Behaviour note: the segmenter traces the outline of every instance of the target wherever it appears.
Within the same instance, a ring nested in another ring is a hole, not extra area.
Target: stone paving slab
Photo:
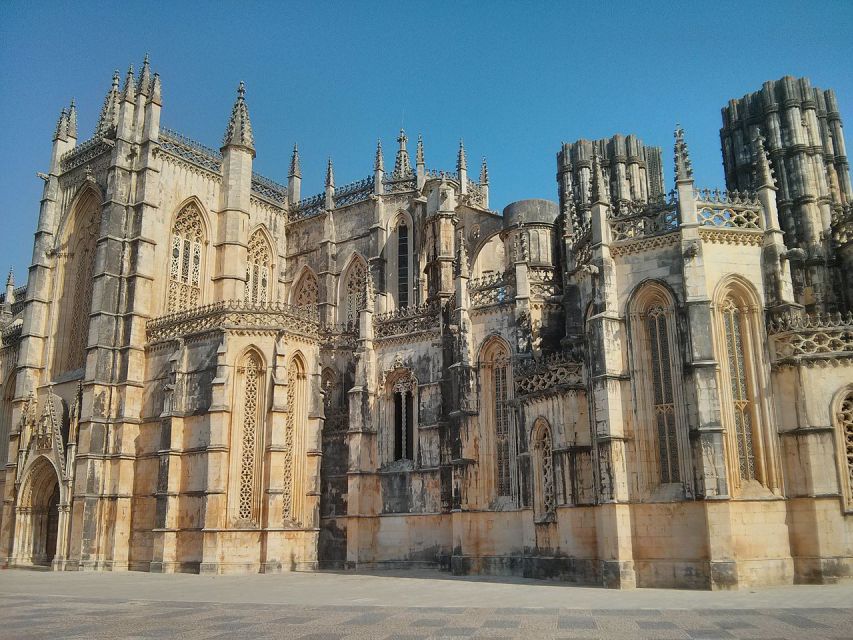
[[[688,592],[657,590],[615,591],[556,586],[530,581],[489,582],[437,578],[351,575],[343,581],[333,574],[305,581],[302,574],[242,577],[158,576],[152,582],[150,574],[37,574],[0,571],[0,639],[58,638],[79,639],[185,638],[189,640],[220,638],[263,638],[356,640],[481,638],[650,640],[729,639],[833,639],[853,637],[853,585],[798,587],[749,592]],[[356,603],[381,584],[380,593],[396,591],[406,601],[409,589],[419,590],[428,606],[400,605],[391,595],[384,606]],[[530,590],[539,595],[540,607],[516,606],[529,600]],[[156,583],[160,598],[139,597]],[[244,601],[254,593],[259,602]],[[242,602],[227,602],[233,596]]]

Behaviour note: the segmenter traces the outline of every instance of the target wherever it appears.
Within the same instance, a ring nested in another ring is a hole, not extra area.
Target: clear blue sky
[[[671,181],[672,130],[678,121],[685,127],[698,186],[723,187],[719,144],[720,108],[727,102],[786,74],[810,76],[815,87],[835,87],[849,132],[853,127],[853,2],[607,2],[585,3],[430,2],[426,3],[238,2],[0,2],[0,272],[13,265],[20,285],[29,264],[43,183],[35,174],[48,169],[52,135],[60,109],[75,96],[79,108],[80,142],[90,137],[114,68],[138,67],[146,51],[163,81],[163,124],[218,149],[239,80],[244,80],[257,146],[256,170],[284,183],[292,144],[298,141],[303,164],[303,195],[321,191],[326,157],[333,156],[338,185],[370,174],[376,138],[382,136],[387,162],[393,162],[394,139],[402,121],[412,141],[422,132],[429,167],[453,169],[458,138],[464,137],[471,166],[487,155],[490,167],[492,208],[500,209],[513,200],[531,197],[555,198],[555,155],[562,141],[634,132],[648,143],[664,146],[667,181]]]

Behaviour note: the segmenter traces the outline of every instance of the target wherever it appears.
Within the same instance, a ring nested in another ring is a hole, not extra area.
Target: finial
[[[116,69],[113,74],[111,87],[105,98],[96,128],[95,135],[100,137],[108,135],[116,124],[118,117],[120,97],[119,90],[119,71]]]
[[[329,156],[327,166],[325,187],[329,187],[334,188],[334,178],[333,165],[331,157]]]
[[[469,262],[464,235],[459,238],[459,247],[457,260],[458,264],[458,275],[462,277],[469,277]]]
[[[294,144],[288,177],[296,177],[301,178],[301,169],[299,157],[297,144]]]
[[[151,85],[151,90],[149,98],[149,102],[159,102],[161,98],[161,82],[160,77],[158,73],[154,73]]]
[[[68,136],[77,139],[77,115],[76,102],[72,97],[68,112]]]
[[[775,189],[775,185],[773,177],[773,172],[770,161],[764,143],[764,137],[759,133],[755,140],[756,152],[756,188],[769,187]]]
[[[245,102],[245,85],[243,81],[238,84],[237,96],[223,141],[223,147],[234,146],[241,146],[251,151],[253,158],[255,153],[252,129],[247,106]]]
[[[604,177],[598,154],[597,147],[593,146],[592,167],[591,201],[593,204],[602,203],[607,204],[609,200]]]
[[[375,157],[374,171],[384,171],[384,162],[381,141],[381,139],[378,139]]]
[[[120,82],[120,73],[118,69],[115,69],[114,72],[112,81],[112,85],[113,89],[118,90]]]
[[[125,80],[125,84],[123,90],[123,99],[129,101],[133,101],[136,86],[134,78],[134,72],[133,67],[134,66],[130,65],[127,72]]]
[[[408,140],[404,130],[401,127],[400,134],[397,139],[398,145],[398,149],[395,160],[395,165],[393,173],[394,177],[404,177],[411,174],[411,169],[409,157],[406,145]]]
[[[690,160],[688,148],[684,139],[684,131],[680,124],[677,124],[675,131],[675,167],[676,181],[688,181],[693,179],[693,175],[692,164]]]
[[[60,139],[65,140],[68,134],[68,114],[64,106],[60,114],[56,127],[54,136],[54,140]]]
[[[424,155],[423,140],[421,135],[419,133],[416,148],[416,162],[419,166],[425,164]]]
[[[460,137],[459,149],[457,159],[457,171],[467,170],[467,164],[466,157],[463,140]]]
[[[137,93],[147,96],[149,91],[151,79],[150,78],[150,74],[149,55],[146,53],[143,61],[137,86]]]
[[[489,185],[489,177],[487,163],[485,156],[482,159],[480,177],[479,181],[481,185]]]
[[[6,286],[9,287],[14,287],[14,274],[13,269],[14,268],[10,267],[7,279]]]

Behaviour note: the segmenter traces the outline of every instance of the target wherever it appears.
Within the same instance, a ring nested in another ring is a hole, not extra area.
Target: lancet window
[[[545,419],[539,419],[534,425],[533,431],[534,467],[535,514],[538,519],[544,518],[553,513],[556,505],[554,483],[553,456],[553,444],[550,427]]]
[[[397,303],[398,308],[403,308],[409,306],[410,288],[410,266],[411,256],[410,229],[405,219],[401,218],[398,222],[396,229],[396,281]]]
[[[98,201],[93,192],[82,197],[75,210],[73,219],[67,230],[65,246],[59,250],[64,262],[62,273],[63,282],[60,302],[58,338],[56,342],[55,374],[81,369],[85,365],[92,300],[94,271],[100,218],[98,214]]]
[[[846,508],[849,510],[853,509],[853,389],[842,398],[835,416],[837,424],[840,445],[841,459],[841,469],[843,484],[842,490],[846,498]]]
[[[253,351],[246,355],[238,372],[242,377],[242,416],[240,437],[239,480],[239,491],[238,520],[257,523],[257,485],[259,474],[259,447],[262,434],[260,423],[261,406],[260,402],[262,367],[259,356]]]
[[[513,468],[516,452],[516,444],[513,417],[510,402],[512,395],[512,380],[508,347],[503,341],[495,340],[484,349],[482,368],[483,404],[487,414],[484,425],[493,426],[494,431],[486,435],[487,449],[494,449],[494,492],[499,497],[512,497],[516,494],[513,490],[515,473]]]
[[[722,311],[728,372],[732,406],[731,406],[738,467],[741,480],[751,480],[756,478],[755,457],[753,426],[753,405],[743,340],[743,315],[732,298],[727,298],[722,307]]]
[[[316,313],[319,296],[318,282],[316,277],[312,271],[306,270],[298,282],[293,297],[293,304],[298,307]]]
[[[668,322],[666,310],[658,305],[647,310],[646,321],[650,351],[653,400],[653,411],[657,434],[658,453],[661,483],[675,483],[680,481],[678,450],[671,356],[670,352]]]
[[[172,237],[167,308],[169,312],[182,311],[199,305],[201,300],[201,284],[204,253],[205,233],[201,213],[195,203],[189,203],[179,213],[173,226]]]
[[[348,324],[353,324],[358,321],[359,313],[365,306],[365,286],[367,275],[367,267],[364,261],[360,259],[357,259],[352,262],[346,276],[342,303],[344,308],[344,321]]]
[[[272,254],[269,244],[261,231],[257,230],[252,234],[248,245],[246,282],[245,293],[245,302],[265,303],[270,299]]]
[[[393,460],[409,460],[414,461],[415,453],[415,415],[414,396],[418,385],[412,374],[408,373],[396,377],[391,386],[392,405],[394,426],[393,437]]]
[[[287,404],[288,410],[284,433],[283,472],[283,515],[285,524],[298,524],[302,519],[304,491],[301,490],[304,467],[303,445],[307,417],[306,376],[304,365],[298,357],[294,357],[289,364],[287,372]]]

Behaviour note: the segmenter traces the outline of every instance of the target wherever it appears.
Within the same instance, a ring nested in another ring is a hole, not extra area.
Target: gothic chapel
[[[453,171],[429,169],[420,136],[411,159],[408,137],[400,130],[392,166],[378,144],[369,176],[338,187],[330,159],[323,192],[303,198],[296,146],[285,186],[253,172],[255,144],[242,82],[219,151],[161,126],[161,80],[145,60],[139,75],[114,76],[93,136],[78,143],[76,106],[63,109],[55,132],[26,283],[16,289],[11,274],[0,302],[0,492],[0,563],[9,568],[44,564],[55,569],[210,573],[269,572],[331,568],[434,567],[460,574],[521,575],[616,587],[736,588],[755,585],[832,582],[853,574],[853,189],[835,93],[787,76],[724,106],[721,133],[727,191],[696,188],[683,131],[676,129],[674,186],[665,185],[661,150],[630,135],[562,144],[556,157],[557,199],[512,202],[499,213],[491,209],[486,161],[472,171],[461,142]]]

